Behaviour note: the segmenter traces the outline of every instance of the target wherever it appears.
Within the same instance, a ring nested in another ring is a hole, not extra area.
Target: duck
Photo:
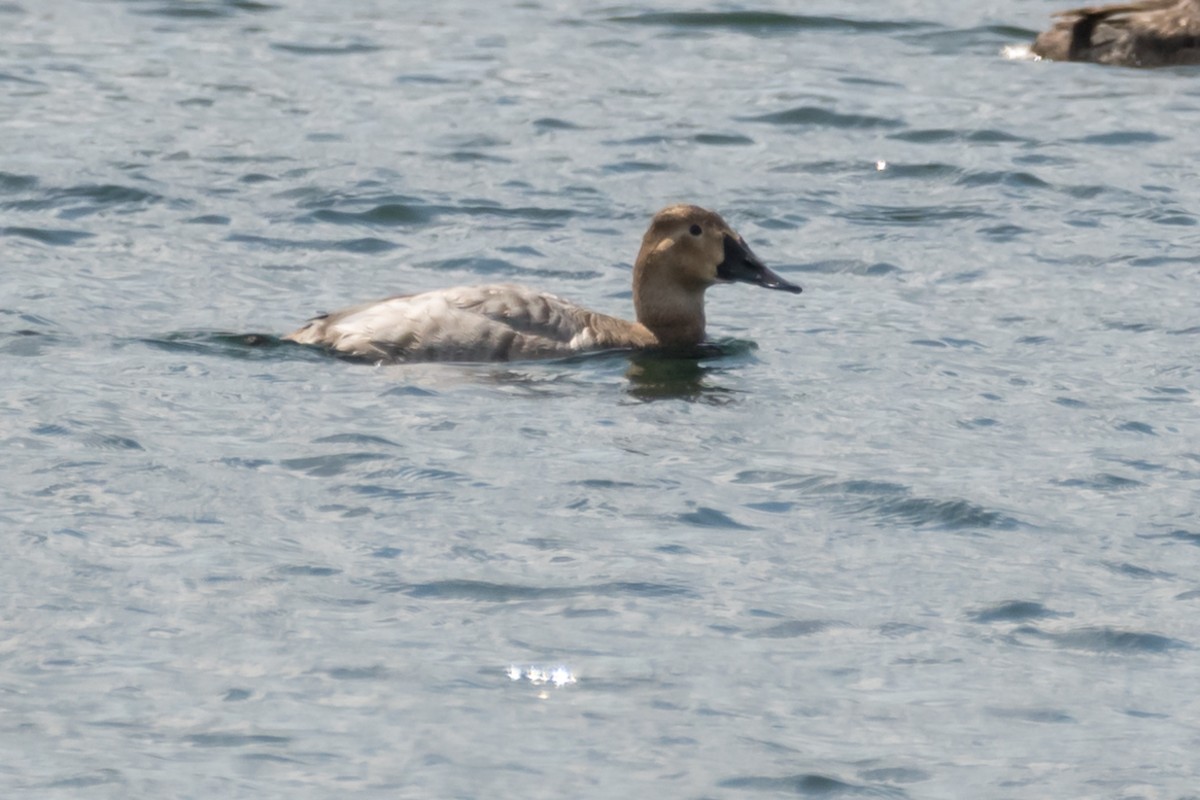
[[[1200,64],[1200,0],[1137,0],[1129,3],[1073,9],[1055,14],[1058,19],[1054,26],[1037,37],[1031,48],[1033,54],[1045,59],[1061,61],[1084,61],[1131,67],[1155,67]]]
[[[670,205],[655,214],[641,242],[632,275],[635,322],[591,310],[553,294],[515,284],[469,285],[387,297],[318,316],[283,338],[287,341],[324,348],[340,356],[382,364],[421,362],[497,362],[556,358],[603,350],[688,350],[702,344],[706,338],[705,293],[714,284],[738,282],[794,294],[803,290],[770,270],[719,214],[695,205]]]

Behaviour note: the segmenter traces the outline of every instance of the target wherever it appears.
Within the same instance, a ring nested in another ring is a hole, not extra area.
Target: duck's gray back
[[[388,362],[441,361],[500,361],[559,357],[596,348],[598,344],[592,324],[600,316],[561,298],[518,285],[484,285],[449,288],[412,295],[398,296],[356,306],[315,319],[286,338],[300,343],[326,346],[353,357]]]

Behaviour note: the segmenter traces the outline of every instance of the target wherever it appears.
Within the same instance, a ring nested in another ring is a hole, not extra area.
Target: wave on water
[[[416,266],[438,272],[457,271],[465,271],[490,281],[497,279],[505,280],[516,277],[525,278],[546,278],[593,279],[601,277],[601,273],[594,270],[586,270],[578,271],[525,267],[505,259],[485,257],[468,257],[436,260],[418,263]]]
[[[115,451],[142,451],[146,449],[140,442],[129,436],[92,430],[93,424],[67,418],[61,423],[49,423],[38,425],[29,430],[33,435],[41,437],[73,439],[87,449]]]
[[[165,200],[164,196],[141,188],[116,184],[84,184],[62,187],[41,187],[35,178],[0,172],[0,193],[12,195],[26,194],[26,197],[0,201],[0,209],[16,211],[38,211],[57,209],[59,218],[72,219],[105,211],[136,211]]]
[[[916,496],[909,487],[897,483],[869,480],[840,479],[833,476],[794,474],[770,471],[749,470],[738,473],[734,483],[771,485],[778,493],[831,498],[846,514],[866,517],[880,524],[903,524],[918,528],[933,528],[945,530],[1010,530],[1023,525],[1019,520],[1003,512],[986,508],[966,500]]]
[[[272,334],[205,331],[180,331],[157,336],[134,338],[131,342],[170,352],[202,354],[245,360],[275,360],[296,358],[315,360],[324,357],[320,350],[290,342]]]
[[[982,220],[996,218],[994,214],[984,210],[982,206],[971,204],[943,204],[934,206],[899,206],[865,205],[852,209],[836,212],[835,216],[841,217],[851,224],[861,225],[912,226],[940,225],[946,222],[976,219]]]
[[[1191,645],[1184,641],[1163,635],[1141,631],[1127,630],[1106,626],[1083,627],[1061,631],[1045,631],[1031,625],[1024,625],[1014,631],[1015,638],[1039,640],[1061,649],[1086,651],[1102,653],[1156,654],[1179,649],[1191,649]]]
[[[37,357],[43,355],[48,348],[60,345],[69,339],[60,333],[57,325],[44,317],[15,310],[0,308],[0,320],[12,323],[13,327],[0,331],[0,353],[8,355],[26,357]]]
[[[54,246],[70,246],[95,235],[85,231],[62,229],[52,229],[21,226],[10,226],[8,227],[0,227],[0,236],[15,236],[33,240],[43,244]]]
[[[860,784],[845,781],[822,774],[810,773],[802,773],[783,777],[763,776],[749,776],[725,779],[718,783],[719,787],[731,789],[749,789],[803,796],[838,797],[867,797],[906,798],[909,794],[898,788],[884,783]]]
[[[836,31],[851,33],[907,31],[929,27],[930,23],[915,21],[890,21],[756,11],[726,11],[722,12],[653,12],[609,17],[608,21],[616,23],[680,28],[721,29],[761,35],[790,32],[799,30]]]
[[[315,187],[285,191],[281,196],[296,198],[298,208],[304,212],[294,220],[301,224],[321,223],[378,228],[402,228],[427,225],[445,217],[461,217],[466,219],[491,218],[520,222],[533,229],[553,228],[578,214],[574,209],[520,205],[506,205],[478,199],[454,203],[429,202],[415,197],[371,192],[352,196],[340,191],[325,191]],[[329,249],[326,243],[318,241],[316,249]],[[289,245],[305,246],[301,241]]]
[[[431,207],[397,202],[384,202],[360,212],[338,210],[330,208],[320,208],[310,214],[311,221],[326,222],[336,224],[347,224],[381,226],[387,227],[426,224],[434,218],[435,212]]]
[[[249,0],[162,0],[147,8],[135,8],[134,13],[143,15],[182,19],[191,19],[202,20],[232,17],[240,13],[258,13],[278,10],[280,5]]]
[[[1006,25],[982,25],[969,28],[941,28],[904,34],[900,38],[907,43],[925,48],[933,55],[943,55],[982,50],[986,49],[995,52],[992,48],[1016,46],[1014,40],[1024,43],[1033,41],[1037,32],[1028,29]]]
[[[728,395],[729,391],[711,383],[729,363],[751,357],[758,346],[752,341],[727,338],[680,350],[638,352],[625,349],[593,351],[552,359],[521,362],[418,362],[384,365],[398,369],[406,367],[452,365],[463,369],[484,368],[489,381],[508,383],[544,383],[546,379],[506,368],[525,364],[531,368],[576,365],[628,364],[625,375],[630,384],[630,395],[640,400],[683,399],[716,401],[714,397]],[[347,355],[331,349],[299,344],[272,333],[184,330],[156,336],[140,337],[119,341],[118,346],[134,343],[169,352],[186,353],[246,360],[317,360],[336,359],[357,364],[378,365],[378,360]],[[7,336],[17,340],[32,339],[43,345],[48,335],[40,331],[24,330],[0,334],[0,348],[4,348],[3,337]],[[504,372],[496,372],[497,367],[506,367]]]
[[[308,56],[353,55],[376,53],[384,48],[382,46],[365,42],[352,42],[340,45],[321,45],[277,42],[271,44],[271,48],[297,55]]]
[[[993,128],[971,129],[929,128],[931,129],[915,129],[889,134],[887,138],[896,140],[922,144],[940,144],[959,141],[974,143],[991,144],[1005,143],[1034,144],[1032,139]]]
[[[1004,622],[1023,622],[1035,619],[1055,618],[1062,615],[1047,608],[1039,602],[1014,600],[987,607],[974,612],[969,615],[971,621],[982,624],[988,624]]]
[[[468,580],[443,580],[415,584],[399,583],[378,587],[387,592],[400,592],[416,598],[477,601],[491,603],[549,600],[579,597],[648,597],[693,596],[694,592],[687,587],[662,583],[634,582],[614,582],[588,585],[551,587]]]
[[[279,462],[282,467],[289,470],[303,473],[311,477],[325,478],[342,474],[360,463],[386,460],[390,457],[380,453],[359,451],[336,453],[307,457],[284,459]]]
[[[801,106],[792,109],[755,116],[742,118],[742,121],[766,123],[784,126],[825,127],[851,129],[895,128],[903,127],[905,123],[899,119],[863,114],[840,113],[817,106]]]
[[[986,708],[988,714],[1001,719],[1013,719],[1028,722],[1047,724],[1072,724],[1077,722],[1076,718],[1067,712],[1054,708],[1025,708],[1019,707],[1013,708],[990,707]]]
[[[377,254],[391,251],[401,247],[397,243],[374,237],[365,237],[346,239],[309,239],[305,240],[242,234],[233,234],[228,237],[228,241],[260,246],[275,251],[297,250],[318,251],[337,251],[361,254]]]

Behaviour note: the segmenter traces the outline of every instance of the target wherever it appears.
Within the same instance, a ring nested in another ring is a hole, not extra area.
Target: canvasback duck
[[[387,298],[316,317],[284,338],[302,344],[322,346],[344,355],[384,363],[428,361],[485,362],[551,358],[598,350],[687,348],[703,342],[705,335],[704,292],[715,283],[742,282],[798,294],[802,289],[769,270],[718,214],[693,205],[674,205],[657,212],[644,237],[633,269],[633,299],[636,323],[592,311],[554,295],[514,284],[465,286]]]
[[[1063,61],[1086,61],[1119,66],[1148,67],[1200,64],[1200,0],[1137,0],[1129,3],[1075,9],[1057,13],[1058,21],[1051,29],[1040,34],[1030,50],[1041,58]]]

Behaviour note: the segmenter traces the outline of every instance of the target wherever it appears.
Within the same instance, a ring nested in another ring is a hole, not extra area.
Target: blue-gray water
[[[1187,798],[1200,787],[1200,311],[1200,72],[1140,71],[1004,59],[1002,48],[1029,42],[1060,2],[677,3],[6,0],[0,4],[0,528],[4,533],[0,643],[0,796],[40,798],[624,797]],[[799,297],[734,285],[709,292],[709,329],[725,353],[698,361],[607,356],[537,364],[371,368],[274,340],[315,312],[401,291],[488,280],[529,282],[611,313],[630,313],[629,266],[649,215],[676,200],[719,209],[771,266],[806,288]],[[561,668],[576,682],[534,684],[528,670]]]

